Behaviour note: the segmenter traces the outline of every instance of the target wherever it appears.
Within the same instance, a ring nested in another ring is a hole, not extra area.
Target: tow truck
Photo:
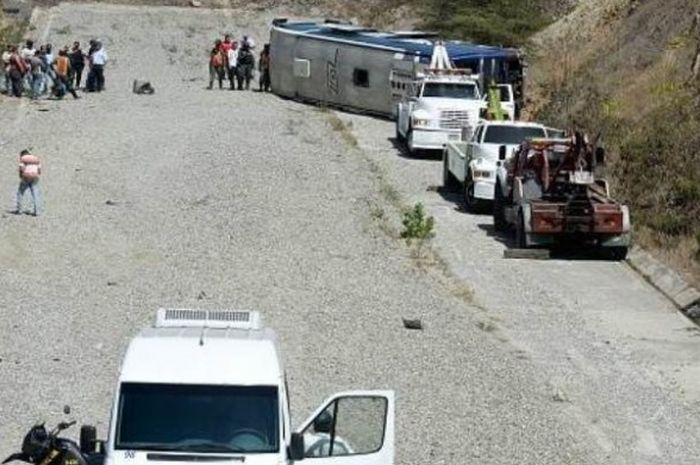
[[[625,260],[629,248],[631,227],[628,207],[619,203],[611,197],[608,183],[604,176],[605,152],[602,147],[595,147],[584,134],[577,132],[569,138],[562,139],[540,138],[529,139],[521,144],[512,158],[506,159],[504,149],[499,152],[500,166],[497,171],[493,215],[494,226],[497,231],[515,230],[515,246],[520,249],[564,243],[571,243],[578,246],[589,244],[608,249],[615,260]]]
[[[408,89],[398,104],[396,114],[396,139],[404,143],[410,155],[414,155],[420,150],[441,150],[450,141],[459,141],[464,127],[468,132],[472,132],[488,105],[480,91],[480,76],[466,69],[457,69],[453,67],[444,45],[437,43],[434,48],[430,67],[417,75],[415,80],[409,84]],[[515,111],[512,87],[508,84],[499,84],[502,100],[501,104],[511,119]]]
[[[224,310],[176,309],[158,309],[155,326],[145,329],[131,341],[125,354],[115,391],[107,441],[96,441],[93,426],[85,425],[81,430],[81,449],[91,457],[90,465],[167,465],[176,462],[239,462],[248,465],[274,465],[300,463],[319,465],[392,465],[394,458],[394,391],[352,391],[333,394],[296,430],[291,429],[289,390],[275,331],[264,326],[259,312]]]

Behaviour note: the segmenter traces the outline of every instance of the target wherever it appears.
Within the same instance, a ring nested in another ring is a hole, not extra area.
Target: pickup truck
[[[435,73],[411,84],[406,95],[398,105],[396,124],[396,139],[404,143],[410,155],[415,155],[420,150],[441,150],[448,141],[458,141],[463,127],[471,128],[475,126],[486,103],[481,97],[477,79],[468,75]]]
[[[107,441],[97,441],[92,427],[86,424],[81,431],[81,449],[90,455],[90,465],[166,465],[176,462],[239,462],[248,465],[275,465],[307,462],[314,465],[392,465],[394,458],[394,391],[355,391],[338,393],[328,398],[295,432],[291,427],[288,385],[275,333],[262,325],[260,313],[243,311],[182,309],[159,309],[154,326],[145,329],[131,341],[125,355],[116,387]]]
[[[505,151],[506,157],[522,142],[528,138],[541,138],[547,135],[546,127],[538,123],[505,121],[489,121],[483,120],[477,124],[470,138],[466,141],[449,142],[443,150],[443,184],[447,190],[454,190],[460,187],[463,194],[465,205],[468,211],[476,211],[489,202],[493,201],[496,172],[499,162],[499,152]]]

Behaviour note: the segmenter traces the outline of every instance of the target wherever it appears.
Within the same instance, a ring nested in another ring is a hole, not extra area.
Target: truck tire
[[[409,129],[405,139],[405,143],[407,154],[411,157],[416,157],[417,155],[417,150],[413,148],[413,130]]]
[[[95,452],[96,445],[97,435],[96,427],[91,425],[82,425],[80,430],[80,434],[79,443],[81,452],[85,454],[90,454]]]
[[[447,153],[445,148],[445,152],[443,152],[443,189],[448,192],[453,192],[456,188],[458,184],[455,178],[449,170]]]
[[[404,138],[400,131],[399,127],[399,123],[397,119],[395,127],[395,137],[396,141],[400,143],[404,143]]]
[[[481,205],[479,200],[474,197],[474,184],[472,179],[470,175],[465,179],[463,186],[463,193],[465,208],[467,212],[473,213],[478,211]]]
[[[618,247],[611,247],[610,250],[610,254],[613,260],[618,261],[623,261],[626,259],[628,252],[628,247],[624,246],[620,246]]]
[[[527,247],[524,216],[521,209],[519,210],[518,215],[516,226],[515,237],[515,244],[516,248],[521,249],[526,249]]]
[[[505,232],[507,228],[507,223],[505,217],[505,199],[501,191],[500,183],[497,182],[495,188],[494,202],[493,209],[493,216],[494,228],[496,232]]]

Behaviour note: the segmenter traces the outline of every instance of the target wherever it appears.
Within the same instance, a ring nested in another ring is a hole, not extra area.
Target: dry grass
[[[360,151],[372,174],[378,187],[379,202],[370,199],[367,203],[370,219],[386,237],[400,242],[407,252],[407,255],[416,269],[430,276],[456,298],[466,303],[473,305],[474,291],[465,283],[453,274],[446,262],[434,249],[429,239],[414,240],[409,243],[402,240],[397,225],[396,217],[404,215],[410,208],[404,201],[400,193],[389,181],[383,168],[365,153]],[[359,148],[358,140],[353,132],[353,127],[351,123],[346,123],[334,112],[322,106],[318,110],[327,116],[329,124],[334,132],[338,133],[347,145],[353,148]]]
[[[326,112],[328,116],[328,121],[332,129],[337,132],[346,144],[354,148],[358,148],[358,141],[352,131],[353,131],[352,123],[350,122],[346,123],[341,119],[333,112],[329,112],[324,108],[322,108],[321,111]]]

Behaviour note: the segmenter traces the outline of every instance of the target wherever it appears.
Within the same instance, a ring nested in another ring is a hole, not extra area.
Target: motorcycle
[[[33,426],[25,436],[22,443],[21,452],[15,453],[7,457],[1,464],[6,464],[13,461],[21,461],[35,465],[90,465],[90,461],[88,456],[75,441],[58,436],[60,433],[74,425],[75,421],[61,422],[53,429],[48,431],[44,423]],[[81,443],[85,433],[81,429]]]

